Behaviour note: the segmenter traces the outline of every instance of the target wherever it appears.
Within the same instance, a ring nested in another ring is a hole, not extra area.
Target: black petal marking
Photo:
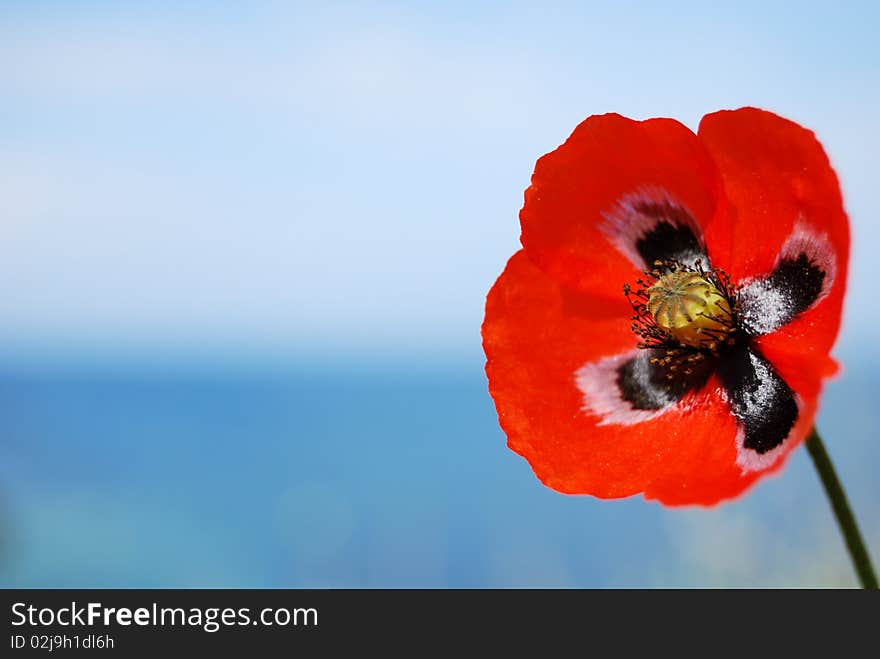
[[[718,372],[733,414],[736,418],[742,431],[742,444],[744,448],[762,455],[781,445],[788,436],[798,416],[798,407],[791,389],[774,370],[771,364],[754,350],[741,344],[724,355],[719,363]]]
[[[620,365],[617,370],[617,384],[622,399],[630,403],[635,410],[659,410],[674,404],[687,392],[698,389],[706,382],[714,364],[711,358],[704,356],[698,362],[687,361],[693,353],[683,351],[671,354],[667,351],[658,349],[642,349],[639,354]],[[670,362],[664,359],[670,356]]]
[[[768,278],[751,281],[739,293],[739,316],[742,326],[749,334],[756,335],[769,333],[787,324],[798,314],[809,308],[818,298],[822,291],[826,274],[818,265],[810,261],[806,254],[801,253],[794,259],[783,259]]]
[[[634,350],[587,363],[575,372],[575,383],[583,395],[583,411],[600,417],[599,424],[635,425],[649,420],[665,413],[690,388],[700,387],[708,375],[701,372],[699,378],[693,373],[684,376],[690,385],[683,384],[681,380],[666,380],[664,375],[670,371],[669,364],[659,365],[650,361],[652,357],[665,357],[664,352],[645,349]]]
[[[610,241],[640,269],[653,269],[656,261],[677,260],[692,267],[699,258],[708,269],[708,262],[699,227],[690,212],[663,190],[658,188],[646,188],[624,197],[616,203],[612,210],[604,214],[606,222],[601,228]]]
[[[690,265],[694,264],[699,259],[706,260],[698,240],[690,227],[684,224],[677,224],[667,219],[669,210],[653,206],[644,206],[640,209],[645,215],[663,218],[641,237],[636,242],[636,248],[647,267],[651,268],[656,261],[675,260]]]
[[[738,315],[742,328],[751,335],[761,335],[774,331],[790,322],[798,314],[804,312],[826,295],[832,284],[836,273],[836,264],[833,250],[824,236],[820,236],[803,225],[798,225],[783,247],[779,261],[769,276],[749,282],[738,293],[739,306]]]

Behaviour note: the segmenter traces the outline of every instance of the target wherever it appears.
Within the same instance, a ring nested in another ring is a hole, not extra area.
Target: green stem
[[[805,443],[824,487],[828,498],[837,520],[838,525],[844,537],[848,550],[862,587],[866,589],[878,589],[878,581],[855,518],[850,507],[845,493],[821,438],[814,427]]]

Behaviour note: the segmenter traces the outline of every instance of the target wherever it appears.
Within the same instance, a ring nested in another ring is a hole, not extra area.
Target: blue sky
[[[10,355],[88,353],[288,355],[297,358],[440,360],[478,356],[484,294],[518,244],[517,213],[536,157],[556,147],[586,115],[614,110],[633,117],[673,116],[695,128],[702,114],[721,108],[759,104],[816,129],[842,179],[855,237],[844,341],[853,346],[876,335],[879,229],[875,154],[879,152],[880,72],[874,29],[879,11],[868,3],[747,3],[720,9],[709,3],[485,3],[192,3],[3,3],[0,9],[0,177],[3,257],[0,261],[0,339]]]

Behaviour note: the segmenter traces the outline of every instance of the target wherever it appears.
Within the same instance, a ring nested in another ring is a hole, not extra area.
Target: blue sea
[[[401,587],[831,586],[855,584],[845,551],[805,451],[799,450],[779,477],[766,479],[740,500],[712,509],[669,509],[637,497],[613,502],[558,494],[540,485],[525,462],[505,447],[479,360],[470,365],[349,369],[302,363],[263,369],[174,369],[124,368],[6,369],[0,377],[0,408],[5,428],[0,465],[0,578],[6,586]],[[880,415],[876,395],[880,380],[875,364],[854,362],[827,390],[819,423],[876,555],[880,542],[880,482],[876,477]]]

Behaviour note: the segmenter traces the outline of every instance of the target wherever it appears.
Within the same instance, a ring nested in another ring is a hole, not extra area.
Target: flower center
[[[659,269],[645,272],[646,279],[638,279],[638,289],[624,285],[624,292],[636,313],[633,317],[632,329],[641,339],[640,348],[686,349],[714,353],[725,344],[734,344],[736,327],[733,304],[733,297],[727,275],[719,270],[704,270],[699,261],[694,268],[675,261],[659,261],[654,264]]]
[[[715,285],[698,272],[674,271],[660,277],[655,284],[647,289],[648,301],[646,306],[657,325],[664,329],[681,344],[693,347],[712,347],[722,341],[732,329],[730,304],[727,299]]]

